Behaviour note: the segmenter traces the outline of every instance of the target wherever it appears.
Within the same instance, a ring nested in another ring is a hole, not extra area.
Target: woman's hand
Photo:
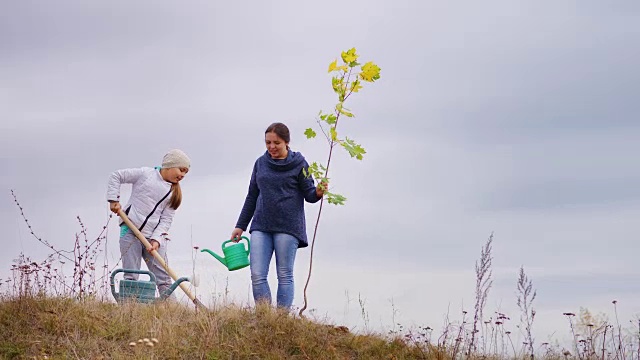
[[[324,194],[328,189],[328,182],[326,181],[322,181],[324,182],[319,183],[316,188],[316,194],[318,198],[322,198],[324,195]]]
[[[119,202],[117,201],[110,201],[110,210],[115,213],[118,214],[118,212],[121,210],[121,206]]]
[[[241,240],[241,237],[244,231],[243,229],[239,228],[235,228],[232,233],[231,236],[231,240],[234,240],[232,241],[237,242]]]
[[[151,239],[149,242],[151,246],[148,249],[147,247],[147,251],[151,253],[153,249],[157,251],[160,247],[160,243],[157,240]]]

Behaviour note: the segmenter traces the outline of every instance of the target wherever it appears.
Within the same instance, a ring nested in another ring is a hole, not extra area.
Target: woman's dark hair
[[[272,132],[274,133],[283,140],[284,140],[286,144],[290,142],[290,133],[288,128],[285,124],[281,123],[273,123],[266,129],[265,134]]]

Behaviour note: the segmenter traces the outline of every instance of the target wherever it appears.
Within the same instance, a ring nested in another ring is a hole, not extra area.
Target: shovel
[[[150,243],[147,240],[130,220],[124,211],[121,208],[118,212],[118,214],[124,222],[134,234],[142,243],[145,247],[147,249],[151,247]],[[168,266],[164,260],[156,250],[152,250],[151,253],[153,256],[161,265],[167,272],[174,281],[178,281],[178,277],[174,271],[170,268]],[[192,301],[195,305],[203,309],[207,309],[205,305],[193,295],[187,286],[185,282],[181,282],[179,286]]]

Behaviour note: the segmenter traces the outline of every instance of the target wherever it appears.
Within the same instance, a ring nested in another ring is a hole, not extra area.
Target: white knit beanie
[[[162,164],[162,168],[172,168],[183,167],[190,168],[190,160],[188,156],[182,151],[178,149],[173,149],[168,152],[163,158]]]

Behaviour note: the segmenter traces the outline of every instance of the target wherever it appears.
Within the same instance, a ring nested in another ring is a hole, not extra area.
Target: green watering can
[[[241,239],[246,239],[246,247],[240,243],[234,243],[233,245],[225,246],[229,243],[233,243],[232,239],[222,242],[222,249],[225,257],[222,257],[207,248],[200,251],[202,252],[206,252],[212,255],[231,271],[243,268],[249,265],[250,242],[248,238],[242,235]]]
[[[121,269],[116,269],[111,273],[110,284],[112,294],[117,302],[120,303],[127,300],[143,303],[150,303],[168,298],[179,285],[185,281],[190,281],[189,277],[182,277],[178,279],[167,289],[161,293],[159,298],[155,298],[156,288],[156,278],[154,274],[145,270]],[[148,281],[123,279],[119,281],[119,292],[115,292],[115,275],[121,272],[126,273],[142,274],[150,276]]]

